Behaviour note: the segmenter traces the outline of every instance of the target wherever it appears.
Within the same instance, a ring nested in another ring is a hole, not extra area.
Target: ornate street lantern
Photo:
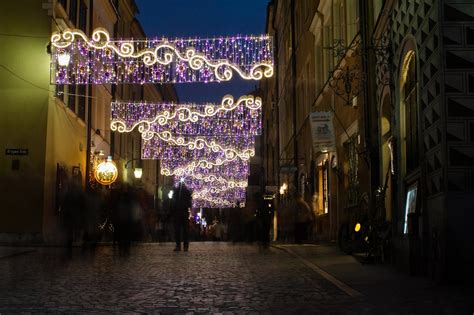
[[[115,164],[112,160],[112,156],[109,156],[106,161],[99,163],[96,167],[94,172],[94,176],[97,182],[103,185],[110,185],[115,182],[118,176],[118,170]]]

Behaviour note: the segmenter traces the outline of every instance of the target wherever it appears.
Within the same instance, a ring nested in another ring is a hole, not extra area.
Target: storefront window
[[[353,136],[344,144],[345,158],[346,161],[344,167],[345,179],[346,187],[348,194],[348,202],[350,206],[358,202],[359,192],[358,167],[358,155],[356,146],[357,136]]]
[[[401,98],[402,102],[401,106],[402,128],[402,138],[404,141],[404,146],[403,150],[406,158],[405,169],[407,174],[416,169],[419,165],[419,147],[418,124],[418,109],[417,92],[418,86],[416,66],[416,56],[414,51],[410,49],[405,56],[403,64],[400,86],[401,88]]]

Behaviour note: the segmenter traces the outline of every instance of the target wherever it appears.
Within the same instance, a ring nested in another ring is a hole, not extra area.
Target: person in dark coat
[[[85,198],[84,193],[82,189],[81,182],[81,178],[75,175],[68,184],[65,196],[63,201],[61,210],[63,215],[64,225],[66,232],[66,240],[68,248],[72,248],[73,242],[79,240],[83,227],[83,223],[84,219],[83,215],[85,207]]]
[[[263,248],[269,248],[270,242],[270,232],[272,224],[273,216],[273,201],[266,201],[262,200],[260,203],[260,207],[257,209],[256,214],[258,222],[259,234],[259,240]]]
[[[190,190],[186,186],[184,182],[180,182],[179,186],[177,190],[173,213],[174,217],[175,238],[176,244],[174,251],[181,251],[181,243],[183,243],[183,247],[184,251],[187,251],[189,247],[189,215],[192,204],[192,195]]]

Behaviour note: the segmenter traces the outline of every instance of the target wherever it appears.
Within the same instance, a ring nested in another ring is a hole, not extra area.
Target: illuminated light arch
[[[248,179],[242,180],[227,180],[223,179],[222,181],[208,181],[200,180],[193,177],[189,178],[185,178],[186,185],[194,191],[199,191],[207,188],[209,192],[214,193],[218,193],[220,192],[238,188],[244,188],[248,187]],[[175,183],[180,182],[181,178],[175,178]]]
[[[248,160],[255,155],[255,149],[251,148],[239,150],[238,148],[225,148],[220,145],[214,141],[209,142],[202,138],[198,138],[191,140],[186,141],[183,137],[175,137],[169,132],[166,131],[161,133],[154,133],[158,138],[169,143],[173,145],[179,146],[183,146],[190,150],[201,150],[206,147],[210,149],[214,152],[223,152],[226,157],[232,157],[236,156],[244,160]]]
[[[164,39],[126,40],[121,41],[111,40],[108,31],[102,28],[96,28],[89,39],[85,33],[78,29],[68,29],[60,33],[55,32],[51,37],[53,81],[57,84],[93,84],[116,83],[157,83],[230,81],[235,71],[242,79],[250,80],[259,80],[273,76],[273,46],[272,39],[269,35],[255,36],[244,36],[228,38],[187,39],[176,39],[172,40]],[[89,51],[99,59],[102,66],[111,66],[107,70],[108,75],[102,74],[102,70],[90,65],[87,58]],[[69,65],[61,66],[58,61],[58,55],[68,53],[73,56]],[[137,64],[134,66],[125,62],[121,63],[113,59],[114,55]],[[146,70],[156,66],[156,71],[151,74]],[[142,63],[148,69],[138,69]],[[136,74],[138,70],[139,75],[129,77],[130,73]],[[140,45],[148,48],[139,50]],[[75,76],[82,71],[82,77]],[[242,53],[246,58],[241,58]]]
[[[202,159],[197,161],[193,161],[183,166],[178,167],[174,167],[165,165],[163,165],[163,161],[161,161],[161,169],[160,171],[162,175],[169,176],[181,176],[186,175],[191,173],[195,170],[199,168],[211,168],[214,166],[219,166],[229,161],[233,161],[239,157],[235,155],[228,158],[223,159],[219,158],[214,161],[211,161],[206,159]]]
[[[204,188],[206,187],[201,187],[201,189],[193,191],[193,197],[195,193],[197,197],[198,196],[205,196],[209,194],[217,194],[231,190],[238,189],[245,189],[248,185],[248,182],[242,183],[242,187],[238,186],[230,187],[232,186],[214,187],[210,187]]]
[[[110,126],[112,131],[125,132],[130,132],[138,126],[138,131],[146,136],[146,133],[150,131],[151,125],[156,124],[163,126],[173,120],[177,120],[181,122],[196,122],[201,118],[207,118],[215,116],[220,113],[232,111],[241,106],[248,108],[250,110],[260,111],[262,107],[262,101],[260,97],[255,97],[252,95],[241,96],[235,103],[233,96],[229,95],[225,95],[219,105],[213,104],[197,105],[199,104],[172,104],[160,103],[156,104],[150,103],[136,103],[112,102],[111,107],[111,122]],[[144,108],[137,117],[132,117],[131,109],[136,107]],[[156,113],[151,117],[147,117],[149,112]],[[203,108],[203,110],[193,110],[196,108]]]

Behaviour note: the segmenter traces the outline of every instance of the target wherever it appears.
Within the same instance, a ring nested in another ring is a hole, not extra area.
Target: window
[[[56,97],[62,101],[63,103],[64,101],[64,85],[56,85]]]
[[[58,4],[59,2],[62,6],[65,12],[67,9],[67,0],[58,0]]]
[[[419,167],[419,147],[418,124],[418,109],[417,92],[418,86],[416,66],[416,56],[414,50],[409,50],[406,55],[403,62],[401,80],[400,86],[401,90],[401,98],[402,102],[401,107],[401,116],[403,121],[402,126],[402,134],[403,144],[402,153],[404,153],[406,158],[405,170],[407,174]]]
[[[344,148],[345,158],[343,163],[344,177],[344,188],[347,192],[349,205],[352,205],[358,202],[359,194],[358,164],[359,163],[358,159],[357,142],[357,135],[355,135],[350,137],[347,142],[344,143]]]
[[[350,0],[346,2],[346,27],[347,41],[347,45],[349,45],[357,34],[358,12],[358,1],[354,1]]]
[[[383,1],[377,0],[373,0],[373,20],[375,24],[377,20],[383,6],[385,2],[385,0]]]
[[[76,24],[77,20],[77,0],[72,0],[70,1],[69,14],[69,20]]]
[[[79,7],[79,15],[78,28],[85,32],[87,31],[87,8],[83,0],[81,0]]]
[[[76,85],[68,85],[68,101],[67,106],[74,112],[75,112],[76,94]]]
[[[329,213],[329,163],[326,159],[318,164],[318,205],[319,213],[324,214]]]
[[[85,117],[86,99],[86,86],[84,85],[79,85],[77,91],[78,89],[77,108],[77,113],[78,117],[85,121]]]
[[[323,180],[322,178],[323,184],[323,206],[324,212],[325,214],[329,212],[329,164],[328,160],[326,160],[323,166]]]

